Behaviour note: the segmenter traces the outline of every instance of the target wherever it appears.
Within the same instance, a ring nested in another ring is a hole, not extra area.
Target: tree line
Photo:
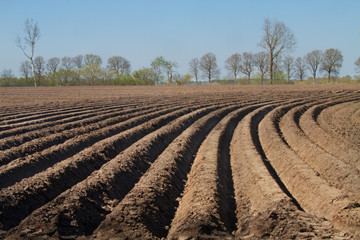
[[[209,83],[219,78],[220,72],[215,53],[208,53],[199,58],[192,59],[189,63],[189,74],[182,75],[175,70],[179,67],[177,62],[168,60],[160,56],[151,61],[150,66],[139,69],[132,72],[130,61],[121,56],[113,56],[108,59],[106,67],[102,67],[103,62],[100,56],[94,54],[78,55],[74,57],[54,57],[46,60],[41,56],[34,57],[35,47],[40,35],[40,31],[36,22],[28,19],[25,23],[24,38],[17,37],[16,45],[22,50],[27,60],[21,63],[20,68],[21,78],[15,78],[11,70],[3,70],[0,76],[0,86],[70,86],[93,85],[137,85],[174,84],[180,85],[185,84],[198,84],[202,78]],[[295,58],[290,55],[296,44],[295,37],[289,28],[282,22],[265,19],[263,29],[263,36],[258,46],[264,49],[257,53],[245,52],[232,54],[225,62],[225,69],[233,76],[231,82],[235,83],[239,82],[240,76],[245,76],[249,85],[256,78],[262,85],[266,80],[271,84],[279,82],[288,84],[293,78],[303,81],[309,74],[314,84],[320,72],[326,73],[328,82],[337,77],[342,66],[343,58],[340,50],[331,48],[324,51],[318,50],[311,51],[304,56]],[[360,57],[355,63],[356,71],[360,73]]]

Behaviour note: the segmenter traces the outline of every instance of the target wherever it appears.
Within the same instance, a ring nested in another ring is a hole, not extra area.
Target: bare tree
[[[196,58],[192,59],[189,63],[190,68],[190,72],[195,78],[196,84],[198,84],[198,80],[200,67],[200,63],[198,59],[199,58]]]
[[[307,67],[312,74],[313,78],[313,84],[315,83],[316,75],[322,60],[322,55],[323,55],[322,51],[318,50],[315,50],[305,55],[305,63]]]
[[[283,64],[284,69],[286,70],[287,78],[288,78],[288,82],[289,82],[292,75],[293,65],[294,65],[294,61],[293,57],[289,56],[285,56],[282,62]]]
[[[25,34],[24,39],[24,43],[22,43],[21,38],[18,36],[16,41],[17,45],[22,51],[26,57],[30,60],[31,67],[32,69],[32,73],[34,77],[34,86],[37,87],[36,77],[34,63],[34,58],[35,46],[40,37],[40,31],[37,23],[32,20],[34,19],[27,19],[25,22],[25,28],[24,30]],[[26,48],[30,46],[30,52],[27,52]]]
[[[129,61],[123,57],[119,56],[113,56],[108,59],[108,68],[112,71],[118,76],[121,74],[128,73],[129,75],[130,71],[130,66],[131,66]]]
[[[172,80],[174,71],[175,70],[173,69],[178,67],[178,64],[175,62],[169,61],[165,61],[164,64],[163,68],[165,69],[167,76],[167,82],[168,84],[172,84]]]
[[[247,75],[248,79],[248,83],[250,84],[251,74],[253,72],[254,68],[254,59],[253,54],[248,52],[244,52],[242,55],[242,58],[240,70],[243,74]]]
[[[72,60],[77,69],[81,69],[83,64],[83,56],[81,55],[79,55],[75,57],[74,56]]]
[[[72,58],[70,57],[63,57],[61,60],[61,65],[63,69],[68,71],[73,69],[74,67],[74,62]]]
[[[93,54],[86,54],[84,58],[84,64],[87,65],[95,64],[100,66],[102,64],[102,60],[100,56]]]
[[[268,67],[269,59],[267,54],[265,53],[267,52],[261,52],[254,54],[254,63],[260,73],[261,77],[261,84],[263,84],[265,74],[268,72]]]
[[[49,72],[53,74],[55,74],[60,64],[60,58],[56,57],[52,58],[50,58],[47,62],[46,67]]]
[[[242,58],[241,60],[241,55],[237,53],[236,53],[231,56],[225,61],[225,68],[232,72],[234,76],[234,82],[235,84],[237,80],[237,76],[241,68],[241,64]]]
[[[39,81],[42,77],[45,70],[45,61],[43,57],[41,56],[39,56],[34,59],[35,74],[36,74],[38,79]]]
[[[304,62],[303,58],[299,57],[298,57],[295,62],[294,67],[295,65],[295,72],[300,81],[302,81],[304,79],[306,70],[305,62]]]
[[[355,63],[356,68],[355,69],[357,73],[360,73],[360,57],[355,61],[354,65]]]
[[[220,73],[220,71],[217,65],[216,61],[216,57],[214,53],[208,53],[203,56],[202,57],[200,61],[200,68],[203,72],[205,77],[206,76],[208,78],[208,82],[210,83],[212,78],[216,75]]]
[[[7,87],[11,85],[11,82],[15,77],[11,69],[4,69],[1,74],[0,77],[0,86],[4,86]]]
[[[326,71],[328,74],[328,82],[330,82],[331,77],[331,73],[339,74],[337,73],[339,73],[341,66],[342,68],[343,57],[340,50],[331,48],[326,50],[323,55],[321,65],[321,70]]]
[[[24,61],[23,63],[22,61],[20,68],[20,72],[24,78],[27,80],[28,79],[32,72],[31,65],[29,62],[30,61]]]
[[[270,74],[270,83],[273,84],[274,70],[274,62],[276,58],[278,58],[281,53],[285,51],[289,51],[293,49],[296,44],[295,38],[290,29],[286,27],[284,23],[276,21],[272,22],[268,19],[265,19],[264,26],[264,35],[259,45],[267,51],[269,56],[269,64],[270,64],[269,68]]]

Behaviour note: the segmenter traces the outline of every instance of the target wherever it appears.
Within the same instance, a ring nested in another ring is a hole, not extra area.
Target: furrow
[[[87,110],[77,110],[66,112],[64,113],[60,111],[61,114],[56,114],[52,113],[50,114],[46,114],[46,116],[42,118],[37,118],[31,119],[27,121],[22,121],[19,119],[15,121],[14,119],[14,123],[8,123],[10,122],[5,123],[5,124],[1,130],[11,129],[21,127],[38,124],[40,123],[51,122],[65,119],[71,117],[82,115],[85,113],[95,113],[99,111],[99,108],[101,109],[103,107],[98,107],[98,108]]]
[[[97,111],[101,108],[103,108],[103,106],[91,106],[87,107],[83,107],[72,109],[59,109],[56,111],[52,111],[44,113],[38,114],[34,113],[33,115],[26,117],[24,117],[16,118],[4,121],[4,124],[12,126],[21,125],[27,125],[36,122],[45,121],[48,119],[52,120],[52,119],[56,120],[60,117],[67,116],[73,116],[73,114],[77,114],[80,112],[88,112],[86,113]],[[52,118],[55,117],[57,118]]]
[[[267,157],[271,164],[276,170],[279,177],[284,183],[294,197],[305,211],[316,216],[325,218],[333,222],[339,228],[357,234],[360,228],[360,204],[351,200],[340,190],[330,185],[313,170],[286,145],[281,137],[276,126],[278,118],[283,116],[286,106],[276,108],[272,111],[260,122],[259,129],[259,136],[261,145]]]
[[[7,150],[0,153],[0,165],[6,164],[18,158],[26,157],[30,158],[32,154],[43,151],[43,150],[51,147],[52,146],[62,144],[67,141],[76,137],[75,141],[79,140],[95,133],[99,133],[99,137],[109,132],[113,129],[117,131],[116,127],[124,121],[129,121],[128,119],[147,114],[154,111],[154,109],[149,109],[151,110],[136,111],[132,113],[126,114],[113,118],[107,119],[98,123],[91,124],[87,126],[74,128],[56,133],[50,135],[42,138],[35,139],[22,145]],[[167,109],[171,109],[172,105],[165,107],[160,107],[155,110]],[[24,161],[21,158],[20,161]],[[81,136],[80,138],[77,136]]]
[[[181,199],[167,237],[168,239],[191,238],[221,237],[222,238],[231,237],[236,227],[235,204],[233,183],[230,162],[229,148],[232,135],[238,121],[245,115],[252,110],[256,108],[256,104],[254,106],[241,108],[232,112],[222,119],[209,134],[201,145],[195,159],[190,171],[183,195]]]
[[[157,107],[162,107],[159,105],[153,105],[153,106],[130,108],[131,109],[123,108],[113,109],[111,110],[99,111],[96,113],[82,115],[84,116],[84,118],[67,123],[61,124],[56,124],[56,126],[50,126],[35,130],[25,131],[21,134],[19,133],[15,136],[11,136],[4,138],[0,140],[0,150],[4,150],[21,145],[27,142],[38,138],[42,138],[47,137],[52,134],[59,133],[81,127],[85,127],[89,125],[104,121],[110,121],[114,122],[118,121],[118,118],[124,118],[124,115],[143,111]],[[170,104],[167,106],[171,106]]]
[[[100,141],[95,144],[91,148],[87,148],[73,156],[56,164],[52,167],[31,177],[26,179],[0,191],[1,221],[0,226],[5,229],[9,229],[15,226],[32,211],[40,207],[61,193],[87,177],[94,171],[98,169],[103,165],[132,144],[148,134],[175,119],[193,110],[191,107],[166,114],[144,123],[136,127]]]
[[[360,151],[354,148],[350,148],[343,140],[339,140],[334,137],[322,128],[319,125],[315,118],[315,112],[318,112],[320,108],[326,108],[327,106],[320,105],[322,106],[315,105],[306,111],[300,118],[299,124],[301,128],[308,137],[315,143],[325,150],[353,167],[359,171],[360,171]],[[352,102],[348,104],[354,104]]]
[[[48,122],[41,122],[34,124],[16,127],[16,128],[7,127],[8,130],[1,131],[0,134],[0,138],[2,139],[16,135],[23,134],[32,131],[45,128],[57,126],[61,124],[71,123],[78,120],[83,120],[89,118],[98,116],[99,112],[100,113],[104,111],[91,111],[90,113],[86,112],[79,112],[79,114],[75,116],[70,116],[56,120]],[[127,109],[128,107],[129,106],[124,107],[123,105],[119,105],[119,106],[114,108],[111,110],[106,109],[105,112],[107,111],[109,112],[118,110]]]
[[[323,109],[319,109],[321,110],[314,113],[316,113],[315,119],[320,126],[322,128],[332,136],[339,141],[343,142],[346,146],[346,148],[355,149],[359,149],[360,143],[359,133],[360,131],[358,122],[359,116],[355,119],[351,119],[348,115],[350,111],[354,113],[358,112],[359,108],[356,104],[353,108],[346,103],[343,103]]]
[[[305,213],[300,210],[292,200],[281,188],[270,173],[263,161],[268,161],[266,157],[257,145],[258,143],[254,138],[252,134],[254,127],[254,123],[258,124],[265,115],[279,103],[257,108],[241,120],[234,132],[230,147],[231,161],[234,183],[236,204],[237,224],[238,231],[235,234],[235,239],[288,239],[292,238],[296,239],[323,238],[334,236],[335,231],[328,222]]]
[[[185,182],[196,152],[201,143],[214,126],[229,112],[235,109],[237,106],[230,106],[218,110],[201,118],[184,131],[181,135],[174,140],[156,160],[149,169],[134,187],[106,218],[97,229],[94,234],[94,238],[107,238],[130,239],[136,238],[147,239],[156,239],[166,237],[171,220],[174,216],[178,204],[177,200],[183,191]]]
[[[332,185],[342,190],[347,194],[357,199],[360,199],[360,173],[334,156],[327,152],[311,141],[299,127],[296,123],[298,122],[303,111],[309,107],[305,106],[300,106],[292,109],[283,116],[280,121],[280,128],[287,142],[291,147],[291,149],[311,167],[318,174]],[[322,137],[321,135],[317,137]]]
[[[214,106],[197,110],[189,113],[176,119],[159,129],[144,137],[122,152],[98,170],[94,172],[86,179],[60,195],[51,202],[34,212],[17,227],[10,232],[11,238],[21,237],[24,230],[30,232],[27,236],[39,236],[49,234],[54,238],[75,237],[91,234],[104,218],[131,189],[150,165],[172,141],[196,120],[221,106]],[[36,233],[37,226],[41,226],[44,230],[41,234]]]
[[[182,108],[182,107],[172,107],[157,111],[156,112],[148,111],[136,114],[134,117],[122,122],[82,134],[61,144],[53,146],[41,152],[38,152],[32,155],[26,156],[26,158],[19,158],[6,165],[0,167],[0,188],[8,187],[24,178],[32,176],[59,162],[76,154],[85,148],[89,147],[97,142],[110,137],[128,129],[135,127],[154,118]]]

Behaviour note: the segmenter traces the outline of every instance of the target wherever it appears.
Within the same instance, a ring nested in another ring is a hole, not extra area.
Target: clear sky
[[[25,18],[33,18],[39,25],[41,36],[36,47],[35,55],[45,58],[84,55],[89,53],[98,54],[102,59],[104,68],[110,56],[123,56],[129,60],[133,70],[150,66],[151,60],[158,56],[163,56],[166,60],[176,61],[179,65],[178,72],[184,74],[188,72],[188,64],[191,59],[212,52],[216,55],[222,76],[228,75],[224,65],[225,60],[234,53],[250,52],[254,53],[263,50],[258,46],[263,34],[264,18],[281,21],[292,30],[297,41],[296,49],[291,55],[296,58],[316,49],[325,50],[329,48],[336,48],[342,52],[344,60],[340,75],[355,75],[354,62],[360,55],[360,0],[208,0],[61,0],[0,0],[0,70],[11,69],[18,76],[21,62],[27,60],[14,41],[17,35],[23,36]]]

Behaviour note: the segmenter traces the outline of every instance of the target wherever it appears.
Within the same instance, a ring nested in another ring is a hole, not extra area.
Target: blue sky
[[[179,64],[178,73],[187,74],[189,61],[208,52],[214,52],[223,77],[228,74],[223,65],[225,60],[234,53],[250,52],[254,53],[263,50],[258,46],[263,34],[262,26],[265,18],[274,19],[284,22],[293,32],[297,41],[296,50],[290,54],[294,57],[302,56],[315,49],[325,50],[329,48],[337,48],[343,53],[344,60],[340,75],[355,75],[354,62],[360,55],[360,0],[255,0],[251,1],[237,0],[120,0],[116,1],[104,0],[42,0],[0,0],[0,28],[2,33],[0,39],[0,70],[11,69],[18,76],[21,62],[26,60],[20,49],[15,45],[16,35],[22,36],[26,18],[32,18],[37,21],[41,32],[41,37],[36,47],[35,56],[43,56],[46,60],[53,57],[73,56],[90,53],[97,54],[102,58],[104,68],[110,56],[123,56],[131,62],[132,70],[150,66],[151,60],[158,56],[162,56]]]

